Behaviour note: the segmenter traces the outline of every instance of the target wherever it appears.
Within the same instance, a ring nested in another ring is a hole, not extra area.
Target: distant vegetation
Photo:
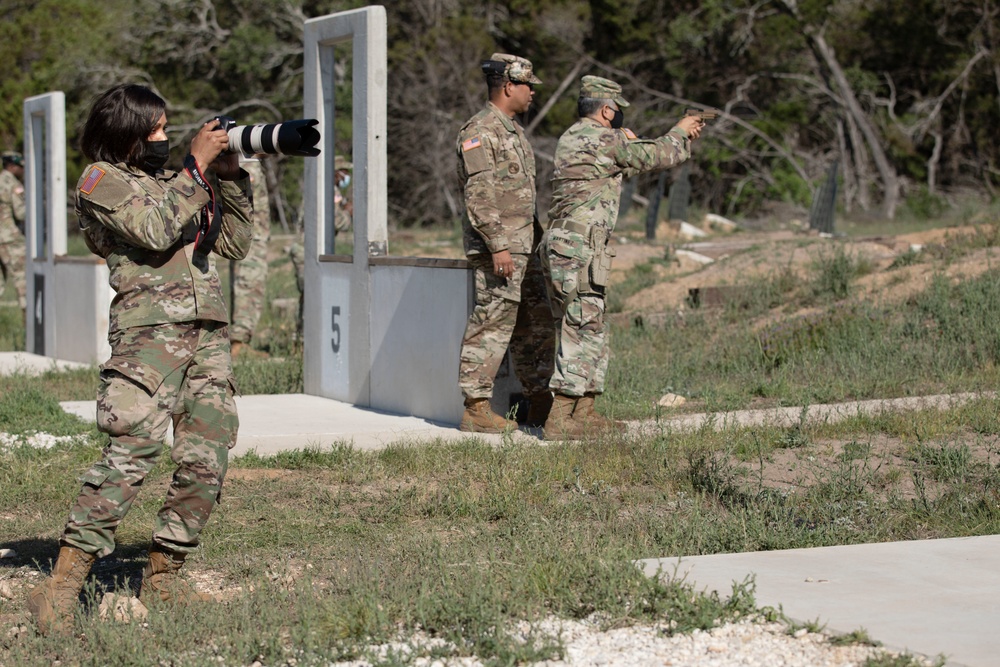
[[[840,165],[842,210],[892,219],[897,214],[938,216],[960,192],[992,199],[1000,182],[1000,147],[993,136],[1000,123],[1000,64],[995,1],[935,0],[856,2],[848,0],[706,0],[698,3],[657,0],[506,0],[486,3],[470,0],[401,0],[387,3],[389,39],[389,204],[393,225],[406,226],[450,222],[460,215],[453,151],[456,130],[485,100],[478,62],[497,49],[532,58],[545,85],[538,88],[535,111],[524,119],[539,157],[540,215],[546,216],[550,154],[560,133],[574,120],[578,76],[589,73],[621,80],[631,101],[626,123],[640,135],[657,135],[670,127],[684,107],[696,102],[730,111],[696,146],[692,201],[700,208],[739,217],[754,216],[774,201],[808,206],[813,190],[834,160]],[[23,98],[52,90],[66,91],[70,156],[68,183],[75,183],[84,161],[77,151],[77,138],[90,99],[111,84],[128,79],[153,86],[170,102],[171,140],[179,147],[202,121],[222,111],[247,124],[302,117],[302,32],[304,19],[371,4],[354,0],[174,0],[16,0],[6,3],[0,38],[8,66],[0,83],[0,149],[21,147]],[[294,228],[299,218],[301,159],[272,160],[271,185],[281,184],[283,198],[273,197],[275,220]],[[352,76],[349,45],[338,46],[336,151],[350,153]],[[638,192],[648,194],[655,180],[639,182]],[[557,99],[551,99],[565,78],[569,84]]]

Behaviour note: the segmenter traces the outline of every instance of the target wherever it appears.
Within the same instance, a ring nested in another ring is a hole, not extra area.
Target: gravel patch
[[[518,629],[518,635],[525,640],[540,633],[560,638],[564,647],[564,658],[530,663],[536,667],[862,667],[868,659],[900,655],[881,648],[863,644],[835,645],[828,635],[800,629],[790,632],[789,626],[779,622],[758,622],[747,620],[723,624],[710,630],[670,636],[666,624],[642,624],[602,631],[598,620],[573,621],[550,619],[532,627],[525,622]],[[408,640],[370,647],[372,663],[367,659],[333,663],[329,667],[369,667],[390,656],[416,656],[411,663],[417,667],[482,667],[485,663],[476,657],[419,657],[436,650],[438,656],[449,648],[445,642],[418,634]],[[912,655],[914,665],[935,665],[932,661]]]
[[[0,431],[0,453],[24,445],[38,449],[50,449],[61,444],[82,445],[87,443],[87,435],[57,436],[42,432],[15,435]]]

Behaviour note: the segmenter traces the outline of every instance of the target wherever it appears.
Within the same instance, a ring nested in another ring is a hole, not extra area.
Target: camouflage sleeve
[[[676,126],[666,134],[656,139],[630,139],[623,133],[615,148],[615,162],[624,168],[622,173],[624,179],[643,173],[672,167],[680,164],[690,158],[690,140],[686,131]]]
[[[24,190],[23,186],[12,191],[12,211],[15,221],[21,223],[25,222],[26,208]]]
[[[214,247],[216,253],[227,259],[238,260],[245,258],[251,246],[254,231],[253,208],[251,201],[251,183],[248,176],[239,180],[219,182],[220,207],[222,214],[221,230]]]
[[[182,172],[174,180],[161,199],[151,196],[140,188],[134,187],[110,165],[98,163],[85,170],[78,186],[78,210],[87,219],[96,221],[131,245],[155,251],[165,251],[182,238],[184,229],[209,201],[209,194],[196,184],[189,174]]]
[[[510,244],[501,221],[495,184],[497,141],[494,135],[472,126],[468,131],[468,136],[460,136],[460,150],[465,163],[467,176],[464,189],[466,210],[472,227],[484,240],[491,253],[507,250]]]

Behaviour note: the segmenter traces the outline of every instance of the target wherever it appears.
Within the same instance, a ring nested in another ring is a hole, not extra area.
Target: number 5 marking
[[[342,309],[338,306],[333,306],[331,319],[332,325],[332,333],[333,335],[331,339],[332,349],[334,353],[339,353],[341,338],[341,334],[340,325],[336,322],[336,318],[340,313]]]

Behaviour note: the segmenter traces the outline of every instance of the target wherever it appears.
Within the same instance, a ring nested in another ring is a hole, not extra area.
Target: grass
[[[0,599],[0,666],[64,664],[321,664],[364,657],[384,665],[407,664],[415,657],[477,656],[490,665],[520,664],[562,656],[565,646],[543,619],[598,617],[606,628],[658,620],[679,633],[757,614],[752,583],[723,598],[642,576],[630,561],[669,554],[691,555],[990,534],[1000,531],[999,400],[984,398],[951,409],[860,416],[836,423],[675,432],[640,438],[603,437],[576,444],[490,446],[473,437],[455,443],[395,444],[373,453],[342,446],[233,459],[224,495],[189,570],[229,595],[229,603],[175,615],[154,610],[146,624],[117,625],[98,620],[95,607],[102,593],[136,586],[152,524],[173,471],[168,459],[157,465],[119,532],[117,554],[99,562],[76,627],[85,638],[65,640],[9,631],[24,621],[23,598]],[[608,388],[598,408],[617,417],[654,417],[653,401],[668,390],[683,395],[700,411],[766,405],[806,405],[862,398],[995,388],[1000,342],[993,324],[1000,312],[1000,273],[954,281],[939,273],[903,304],[855,299],[855,282],[873,268],[835,246],[812,267],[812,280],[797,280],[785,270],[749,282],[745,298],[716,310],[693,310],[660,326],[615,326]],[[16,435],[13,444],[0,445],[0,543],[19,554],[1,564],[0,577],[21,587],[56,554],[58,534],[79,487],[74,480],[98,458],[104,440],[93,427],[61,413],[58,400],[93,399],[97,369],[6,378],[0,388],[0,431]],[[293,325],[276,308],[267,310],[254,346],[271,357],[237,360],[237,379],[244,393],[301,391],[301,362]],[[268,296],[294,297],[287,259],[273,260]],[[35,431],[79,436],[42,451],[22,442]],[[622,297],[652,284],[656,268],[650,263],[627,278]],[[791,461],[801,468],[803,480],[776,485],[769,473]],[[8,308],[0,308],[0,346],[15,347]],[[919,664],[913,657],[883,655],[868,661],[871,667]],[[934,259],[957,263],[962,248],[928,258],[921,253],[891,270]],[[967,241],[966,250],[992,242],[988,234]],[[841,641],[871,643],[862,631]]]
[[[1000,358],[1000,335],[993,324],[1000,315],[1000,272],[994,271],[958,283],[940,274],[932,274],[924,290],[901,304],[847,298],[851,277],[861,271],[848,256],[833,255],[815,269],[821,277],[795,295],[786,294],[785,307],[799,298],[804,305],[820,304],[807,315],[772,316],[771,323],[754,329],[747,324],[767,311],[767,299],[715,310],[693,310],[660,326],[617,325],[612,328],[612,357],[603,409],[623,418],[654,417],[656,399],[669,390],[695,400],[699,408],[708,411],[740,409],[753,405],[796,405],[992,389],[997,384]],[[774,295],[779,277],[765,277],[749,283],[748,292]],[[817,303],[818,294],[828,295]]]
[[[541,447],[512,443],[494,448],[473,437],[456,443],[398,444],[370,453],[344,445],[327,450],[305,449],[267,457],[250,454],[233,460],[222,503],[205,533],[204,548],[192,558],[191,569],[231,592],[223,615],[214,607],[179,615],[153,611],[147,626],[106,624],[95,617],[100,593],[136,584],[148,535],[173,467],[166,460],[156,467],[120,531],[118,554],[99,563],[94,590],[77,623],[88,639],[69,642],[26,635],[0,640],[0,664],[92,664],[96,644],[102,657],[149,665],[167,657],[175,664],[202,664],[210,658],[225,664],[322,664],[371,654],[371,645],[423,636],[441,643],[412,650],[454,656],[475,655],[491,664],[515,664],[561,656],[560,638],[538,622],[548,615],[579,619],[597,613],[607,627],[654,620],[670,623],[676,633],[756,614],[752,584],[737,587],[729,598],[700,595],[683,585],[645,578],[629,561],[666,554],[703,554],[996,533],[1000,528],[999,477],[993,464],[955,452],[976,423],[981,450],[994,451],[1000,438],[999,401],[981,400],[947,411],[922,411],[903,418],[892,414],[791,429],[765,427],[671,434],[638,440],[615,438]],[[18,412],[29,402],[40,404],[33,421],[45,430],[82,433],[85,443],[38,450],[21,445],[0,454],[0,507],[5,508],[2,541],[20,554],[3,565],[14,581],[53,556],[66,510],[78,490],[74,478],[98,456],[101,440],[92,428],[56,414],[40,380],[23,379],[18,390],[0,393],[0,431],[18,430]],[[854,446],[849,457],[829,462],[811,487],[792,494],[768,486],[752,467],[783,450],[815,454],[830,440],[862,443],[878,434],[899,439],[901,475],[889,484],[875,448]],[[0,617],[9,624],[23,612],[20,600],[0,600]],[[906,481],[917,474],[929,480],[921,495],[903,493]],[[522,621],[527,631],[513,631],[513,621]]]

